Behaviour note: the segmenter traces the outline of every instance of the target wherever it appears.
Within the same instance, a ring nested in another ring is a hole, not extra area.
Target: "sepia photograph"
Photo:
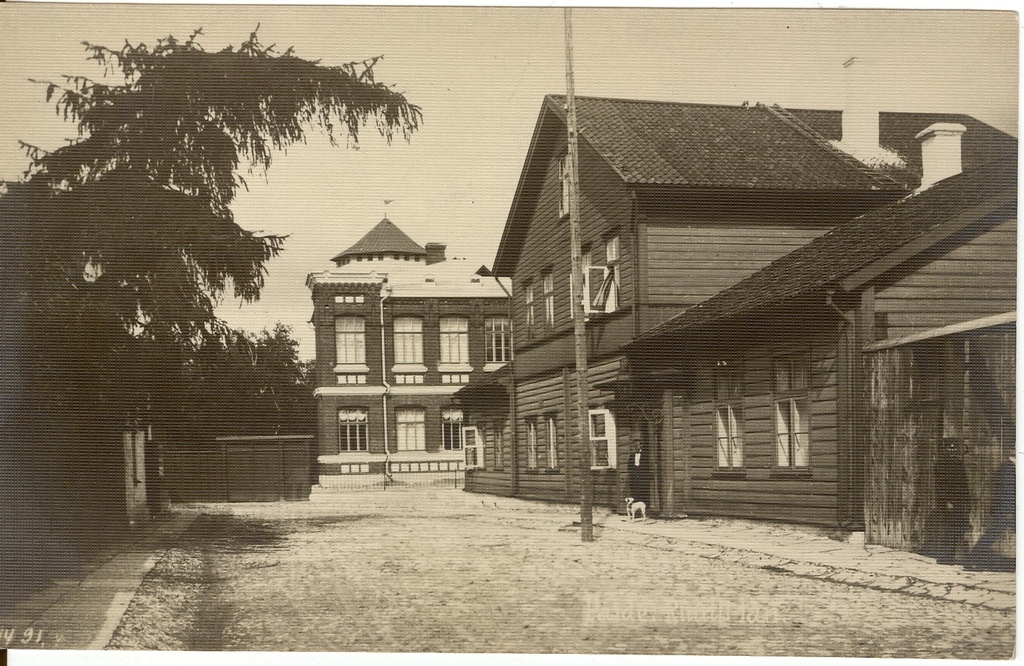
[[[258,664],[290,651],[365,662],[385,658],[594,659],[597,655],[1008,660],[1016,658],[1016,331],[1019,14],[1005,9],[762,8],[167,4],[0,2],[0,645],[5,661],[93,651],[126,663],[160,657]]]

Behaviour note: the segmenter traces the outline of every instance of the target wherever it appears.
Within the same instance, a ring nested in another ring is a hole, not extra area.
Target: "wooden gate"
[[[173,451],[167,454],[167,472],[172,502],[235,502],[295,500],[308,500],[311,486],[311,460],[314,438],[310,436],[297,435],[293,436],[230,436],[217,438],[215,444],[202,449]]]
[[[963,484],[966,504],[960,554],[980,537],[991,521],[993,481],[999,464],[1015,447],[1015,326],[940,338],[881,350],[866,355],[867,386],[865,395],[868,463],[865,497],[866,539],[871,543],[917,552],[937,537],[936,517],[942,518],[950,484],[958,479]],[[952,471],[945,449],[957,448]]]

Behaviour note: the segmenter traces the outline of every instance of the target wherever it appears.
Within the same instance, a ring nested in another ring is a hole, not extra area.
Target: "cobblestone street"
[[[642,545],[627,531],[598,527],[596,543],[580,544],[574,509],[505,500],[499,509],[493,499],[448,488],[315,494],[310,502],[207,506],[176,547],[162,557],[129,607],[109,647],[145,649],[692,654],[911,657],[1008,658],[1013,651],[1014,613],[812,579]],[[597,522],[621,521],[623,517],[601,513]]]

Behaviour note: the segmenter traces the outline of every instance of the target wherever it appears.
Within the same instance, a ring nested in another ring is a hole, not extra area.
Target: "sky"
[[[408,143],[399,137],[389,146],[372,130],[362,133],[358,146],[330,146],[323,136],[313,132],[307,143],[277,154],[266,177],[246,176],[251,190],[240,193],[233,208],[236,221],[249,230],[289,235],[282,255],[268,263],[266,286],[259,302],[244,306],[228,298],[217,311],[232,326],[257,331],[281,321],[292,327],[304,359],[314,355],[306,274],[331,268],[330,258],[351,245],[386,215],[418,243],[445,242],[448,256],[464,258],[469,269],[492,264],[544,95],[565,93],[564,29],[562,8],[207,5],[73,5],[0,3],[0,119],[0,179],[16,180],[28,164],[17,140],[52,149],[76,133],[44,100],[45,87],[28,79],[54,80],[64,73],[99,77],[99,67],[86,59],[82,41],[112,46],[142,42],[150,44],[169,33],[182,38],[201,26],[207,51],[242,42],[258,24],[261,41],[331,66],[381,55],[376,80],[393,85],[423,110],[424,122]],[[729,104],[761,102],[799,108],[843,108],[842,63],[852,56],[867,58],[873,71],[872,103],[886,111],[934,111],[966,113],[1017,136],[1018,66],[1017,16],[1009,12],[803,9],[576,9],[573,13],[576,94],[583,95]]]

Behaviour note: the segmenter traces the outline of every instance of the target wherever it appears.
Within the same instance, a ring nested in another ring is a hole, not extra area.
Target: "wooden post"
[[[580,231],[580,210],[577,131],[574,89],[571,9],[567,6],[564,10],[566,65],[569,189],[569,215],[571,254],[571,273],[572,293],[582,297],[573,299],[576,378],[576,403],[577,433],[580,445],[581,521],[581,541],[593,542],[592,498],[593,494],[587,401],[587,361],[585,315],[582,298],[583,290]]]

